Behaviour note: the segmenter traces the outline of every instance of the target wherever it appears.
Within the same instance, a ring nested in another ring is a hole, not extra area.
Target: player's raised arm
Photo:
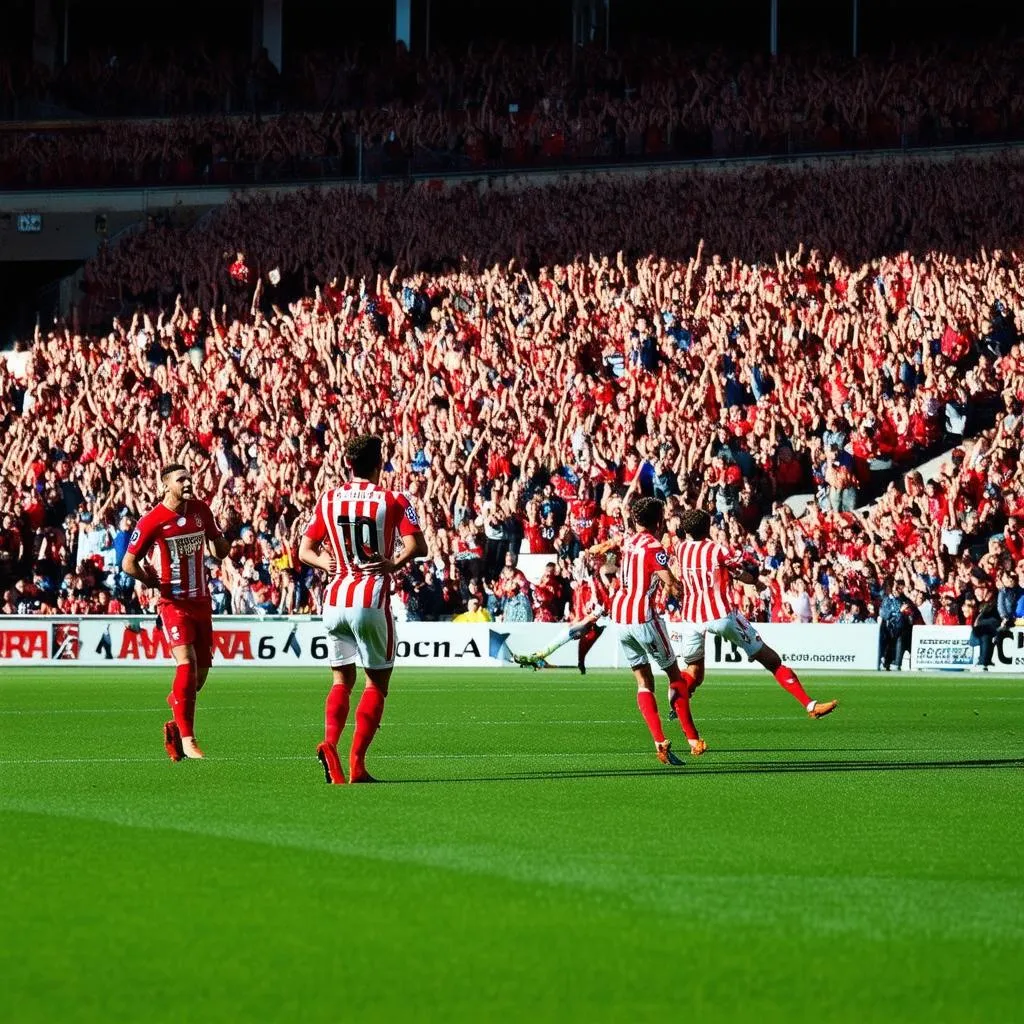
[[[607,540],[593,545],[586,549],[586,554],[593,556],[600,556],[610,551],[619,549],[622,545],[623,538],[620,536],[607,539]]]

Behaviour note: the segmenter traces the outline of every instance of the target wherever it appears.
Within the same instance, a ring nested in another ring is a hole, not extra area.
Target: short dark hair
[[[704,509],[686,509],[680,515],[680,526],[687,536],[695,540],[701,540],[707,538],[710,532],[711,519],[709,514]]]
[[[630,514],[635,524],[645,529],[651,530],[657,527],[658,523],[664,519],[664,503],[659,499],[648,497],[642,497],[635,501],[630,509]]]
[[[383,460],[383,442],[380,436],[365,434],[350,438],[345,446],[344,453],[345,460],[355,474],[361,477],[367,477],[382,466]]]
[[[162,482],[165,481],[168,476],[179,471],[187,471],[187,467],[180,463],[170,463],[163,467],[160,472],[160,478]]]

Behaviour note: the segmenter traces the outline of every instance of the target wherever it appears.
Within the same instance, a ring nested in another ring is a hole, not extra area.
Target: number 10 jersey
[[[390,581],[387,575],[369,571],[366,564],[381,559],[391,559],[399,538],[421,532],[416,514],[407,497],[364,480],[355,479],[324,493],[318,500],[314,514],[304,534],[315,544],[328,543],[336,564],[336,572],[329,582],[324,597],[324,605],[347,608],[384,608],[389,599]]]

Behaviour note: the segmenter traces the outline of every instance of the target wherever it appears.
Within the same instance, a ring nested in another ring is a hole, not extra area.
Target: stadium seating
[[[102,253],[87,274],[94,309],[113,296],[154,304],[115,318],[103,332],[72,328],[42,334],[0,363],[0,410],[9,440],[0,475],[5,611],[55,603],[65,611],[140,600],[112,570],[134,515],[151,502],[157,465],[184,457],[236,542],[215,587],[218,610],[277,612],[316,607],[316,585],[294,560],[297,538],[314,495],[338,470],[338,441],[354,429],[380,431],[389,442],[393,481],[431,511],[427,528],[436,566],[405,584],[409,616],[449,616],[485,581],[492,610],[501,615],[504,555],[528,545],[550,553],[564,582],[583,571],[580,549],[608,534],[621,495],[643,492],[712,508],[731,542],[751,550],[769,569],[765,593],[742,596],[756,617],[874,615],[883,575],[892,571],[906,591],[970,597],[971,571],[1015,570],[1017,550],[972,563],[1017,509],[1017,467],[1024,379],[1017,329],[1024,303],[1017,252],[986,248],[994,238],[1020,239],[1020,213],[998,202],[1022,169],[1016,156],[1001,156],[951,164],[847,165],[795,172],[772,169],[718,177],[689,173],[518,191],[311,192],[284,198],[239,198],[192,231],[157,225]],[[900,473],[955,443],[963,449],[933,494]],[[569,589],[563,582],[556,593],[532,594],[538,616],[563,616]],[[810,511],[798,520],[780,500],[798,492],[816,492]],[[897,482],[865,516],[853,511],[895,477]],[[798,576],[806,582],[807,601],[790,589]],[[875,199],[884,182],[887,211]]]
[[[0,188],[214,183],[315,179],[361,173],[367,178],[416,172],[522,166],[930,146],[1022,138],[1024,118],[1015,89],[1021,42],[990,42],[983,51],[921,45],[885,62],[818,51],[787,53],[774,60],[689,50],[649,39],[608,54],[596,48],[547,48],[503,46],[414,57],[400,48],[379,54],[296,53],[282,78],[266,59],[253,63],[236,53],[188,53],[88,54],[49,76],[42,67],[0,64],[0,115],[23,121],[0,132]],[[46,113],[46,130],[31,122]]]

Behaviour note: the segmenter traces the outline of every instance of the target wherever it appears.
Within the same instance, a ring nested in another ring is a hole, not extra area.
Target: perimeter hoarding
[[[155,617],[0,617],[0,663],[103,666],[171,663],[170,647],[164,634],[155,628]],[[449,667],[498,667],[508,664],[511,652],[524,653],[544,648],[567,627],[560,623],[438,623],[406,622],[397,624],[397,662],[401,665]],[[300,617],[222,617],[214,618],[214,663],[271,667],[326,666],[329,662],[330,645],[319,618]],[[757,624],[764,638],[794,668],[869,670],[876,668],[877,626],[856,624]],[[706,645],[707,666],[736,670],[763,670],[730,644],[710,635]],[[605,631],[588,656],[587,666],[620,668],[626,666],[612,626]],[[568,644],[549,659],[551,665],[572,666],[576,665],[576,644]],[[679,623],[668,623],[671,638],[677,643],[683,634]]]
[[[913,629],[911,650],[912,668],[926,671],[942,671],[969,670],[978,658],[980,648],[970,643],[971,631],[970,626],[920,626]],[[997,636],[990,671],[1000,673],[1024,673],[1024,629],[1014,627]]]

